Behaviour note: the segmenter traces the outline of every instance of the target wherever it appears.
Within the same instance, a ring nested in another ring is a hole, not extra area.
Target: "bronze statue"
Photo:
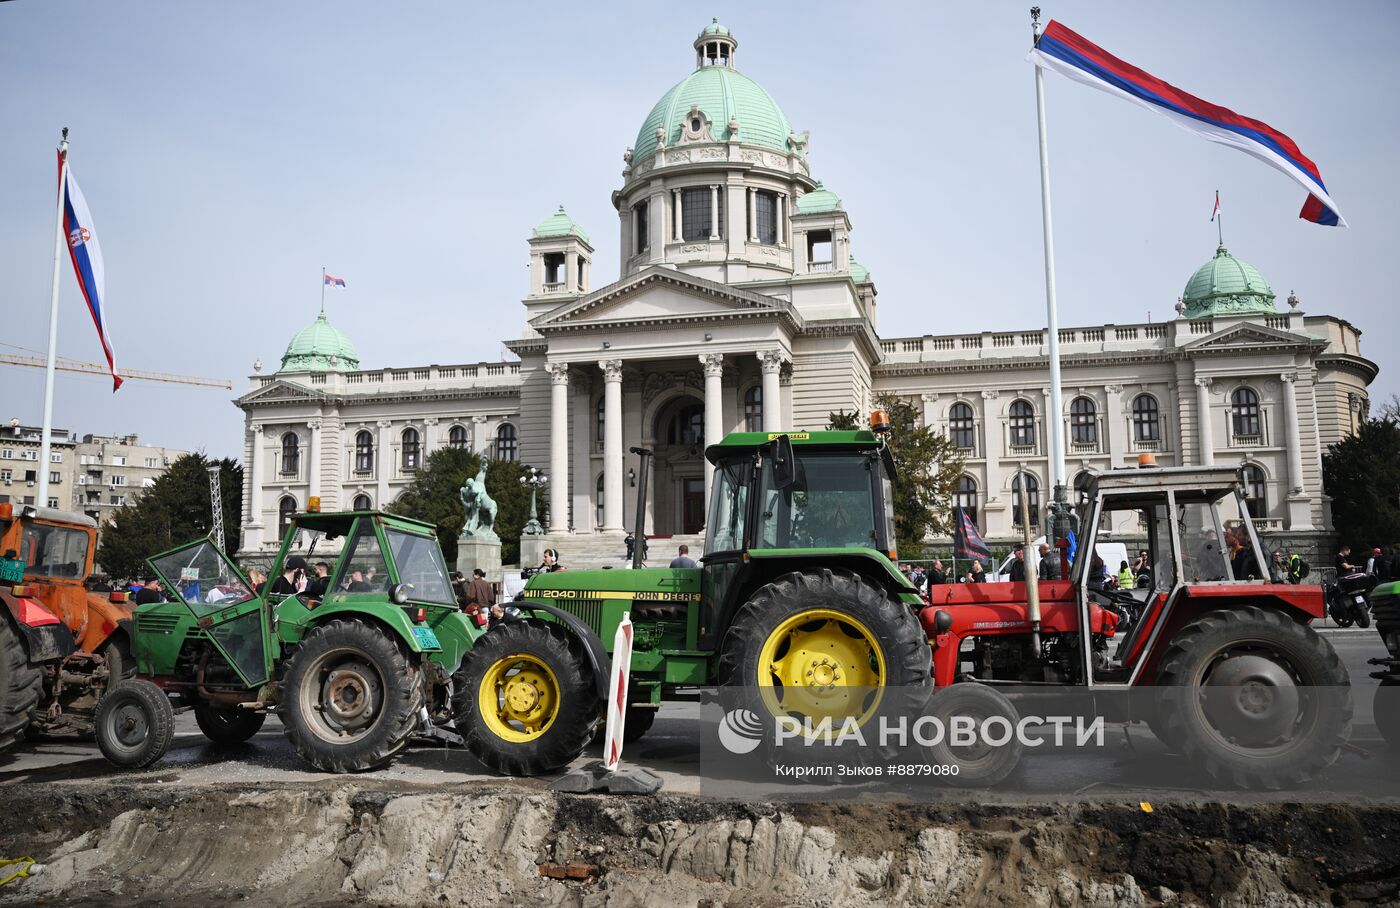
[[[497,513],[497,505],[487,492],[485,482],[487,462],[483,459],[478,474],[473,478],[468,478],[460,490],[459,498],[465,509],[465,520],[460,538],[474,538],[495,540],[499,538],[493,529]]]

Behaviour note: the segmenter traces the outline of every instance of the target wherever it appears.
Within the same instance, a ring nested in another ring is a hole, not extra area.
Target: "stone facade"
[[[13,419],[8,425],[0,426],[0,503],[25,504],[69,509],[76,487],[76,438],[70,430],[51,429],[50,462],[47,467],[50,473],[49,498],[47,502],[36,501],[39,479],[42,427],[21,425]]]

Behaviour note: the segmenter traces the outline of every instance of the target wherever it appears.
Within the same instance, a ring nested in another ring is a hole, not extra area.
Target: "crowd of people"
[[[1354,554],[1350,545],[1340,545],[1335,566],[1338,577],[1359,573],[1373,576],[1379,584],[1400,580],[1400,543],[1384,546],[1372,546],[1369,550],[1365,549],[1360,553]]]

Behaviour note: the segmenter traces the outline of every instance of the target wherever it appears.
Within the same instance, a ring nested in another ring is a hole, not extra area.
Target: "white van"
[[[1106,576],[1116,576],[1122,562],[1127,561],[1131,564],[1133,560],[1129,558],[1125,543],[1100,541],[1095,544],[1095,551],[1105,564]],[[1010,568],[1015,556],[1014,551],[993,571],[988,571],[987,582],[1002,582],[1009,581]],[[1040,536],[1033,541],[1027,559],[1032,577],[1038,574],[1039,558],[1039,546],[1047,541],[1046,536]]]

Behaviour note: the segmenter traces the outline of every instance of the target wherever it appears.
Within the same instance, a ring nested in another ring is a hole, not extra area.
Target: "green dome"
[[[798,214],[812,214],[832,212],[840,209],[841,201],[838,196],[825,188],[823,183],[819,181],[815,190],[800,197],[796,203],[796,210]]]
[[[717,18],[712,18],[712,23],[706,26],[701,32],[701,36],[708,36],[715,35],[730,36],[730,30],[718,22]]]
[[[852,280],[857,284],[868,283],[871,279],[870,274],[867,268],[859,263],[852,257],[850,261],[849,269]]]
[[[732,117],[738,124],[741,143],[770,148],[787,154],[791,128],[787,119],[772,97],[757,83],[728,66],[702,66],[668,90],[654,106],[642,125],[633,146],[633,160],[642,160],[655,153],[657,127],[665,127],[667,147],[677,143],[681,133],[682,119],[694,106],[706,114],[711,124],[711,134],[716,141],[727,141],[730,136],[728,125]]]
[[[344,372],[357,370],[359,366],[358,355],[352,343],[342,332],[329,324],[323,311],[312,324],[302,330],[292,339],[282,358],[280,372],[320,372],[333,371]]]
[[[1189,280],[1182,295],[1183,315],[1188,318],[1259,312],[1276,312],[1275,295],[1268,283],[1253,266],[1230,255],[1224,246],[1220,244],[1214,257],[1199,268]]]
[[[577,236],[585,242],[589,242],[589,238],[583,229],[567,214],[562,203],[556,212],[539,223],[534,229],[534,237],[558,237],[572,234]]]

